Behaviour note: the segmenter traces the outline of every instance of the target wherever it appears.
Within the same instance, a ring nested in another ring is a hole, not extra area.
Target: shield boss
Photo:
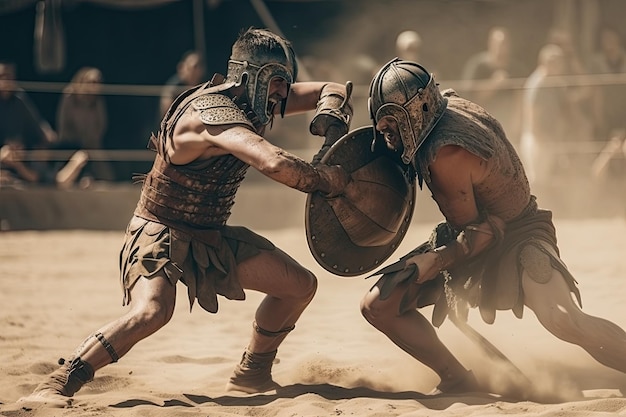
[[[399,155],[385,148],[371,150],[374,134],[373,127],[369,126],[353,130],[342,137],[326,153],[321,162],[328,165],[341,165],[351,176],[352,180],[342,195],[328,199],[318,192],[309,194],[306,201],[305,222],[308,245],[312,254],[318,263],[329,272],[341,276],[354,276],[367,273],[379,266],[393,254],[405,236],[412,217],[416,197],[415,177],[401,161]]]

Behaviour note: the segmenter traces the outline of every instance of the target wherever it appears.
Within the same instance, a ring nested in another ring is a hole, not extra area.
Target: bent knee
[[[129,324],[134,327],[145,331],[151,333],[159,329],[167,324],[173,316],[174,309],[174,305],[165,305],[155,302],[150,302],[132,309],[129,314]]]
[[[290,285],[289,288],[284,288],[282,289],[287,292],[280,298],[290,298],[310,302],[316,293],[318,286],[318,281],[315,275],[311,272],[303,268],[297,275],[294,281],[295,285]]]
[[[398,313],[398,308],[392,303],[379,299],[377,291],[369,291],[362,299],[360,305],[360,310],[362,315],[368,322],[376,327],[382,325],[391,319],[397,317]]]
[[[318,281],[316,276],[310,271],[306,270],[304,273],[304,278],[301,278],[301,282],[302,282],[300,290],[301,296],[299,297],[308,301],[312,300],[317,291],[318,285]]]

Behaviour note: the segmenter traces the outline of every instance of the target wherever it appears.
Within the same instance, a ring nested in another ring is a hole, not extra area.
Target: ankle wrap
[[[271,352],[263,353],[258,353],[250,352],[247,348],[244,352],[239,366],[244,369],[270,369],[277,354],[277,349]]]
[[[256,332],[264,336],[271,337],[277,337],[290,332],[295,328],[295,324],[277,331],[271,331],[261,328],[254,320],[253,325],[253,327]]]
[[[102,334],[103,333],[97,333],[94,335],[103,346],[112,359],[112,363],[114,363],[118,361],[119,360],[119,356],[113,347],[108,341]]]

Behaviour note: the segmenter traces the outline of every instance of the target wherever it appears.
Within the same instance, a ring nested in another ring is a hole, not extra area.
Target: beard
[[[268,102],[267,109],[267,113],[271,116],[275,115],[274,114],[274,111],[276,107],[277,103],[274,101],[269,100]]]

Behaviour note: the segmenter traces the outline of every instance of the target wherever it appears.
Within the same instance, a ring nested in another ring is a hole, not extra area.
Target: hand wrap
[[[320,177],[318,189],[326,198],[333,198],[343,193],[351,179],[349,174],[341,167],[337,165],[331,166],[321,164],[315,167]]]
[[[310,124],[310,130],[311,134],[319,136],[327,136],[328,129],[332,126],[339,126],[340,135],[335,140],[342,136],[348,132],[353,114],[353,107],[351,98],[352,88],[352,84],[349,80],[344,88],[339,88],[337,84],[330,83],[323,86],[317,105],[316,112]]]
[[[457,239],[443,246],[438,247],[433,251],[439,255],[439,263],[442,269],[448,268],[461,261],[475,256],[491,246],[502,240],[504,234],[505,224],[501,219],[495,216],[488,216],[482,223],[475,223],[465,226],[457,238]]]

